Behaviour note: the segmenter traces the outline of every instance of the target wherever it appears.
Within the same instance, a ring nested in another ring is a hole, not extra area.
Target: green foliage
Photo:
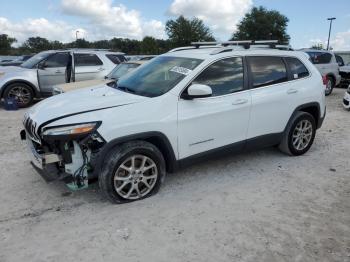
[[[49,41],[45,38],[40,37],[36,36],[38,37],[32,37],[28,38],[28,40],[23,43],[22,49],[30,50],[31,53],[35,53],[45,50],[51,49],[51,46],[50,41]]]
[[[250,13],[247,13],[243,19],[238,25],[237,32],[233,34],[232,40],[266,40],[270,39],[279,40],[280,44],[281,43],[289,44],[290,37],[286,31],[289,20],[288,18],[277,11],[273,10],[268,10],[261,6],[259,7],[253,7]]]
[[[212,34],[209,28],[204,24],[202,20],[198,19],[199,18],[187,19],[183,16],[179,16],[176,20],[168,20],[166,23],[166,31],[169,37],[169,39],[172,43],[174,47],[183,46],[188,46],[191,42],[198,41],[216,41]]]
[[[322,43],[317,43],[319,44],[315,44],[311,46],[311,49],[322,50],[324,50],[325,49]]]
[[[0,34],[0,54],[10,54],[11,49],[11,45],[15,42],[18,41],[14,38],[9,37],[7,34]]]

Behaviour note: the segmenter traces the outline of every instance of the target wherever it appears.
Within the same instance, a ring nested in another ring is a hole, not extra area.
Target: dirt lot
[[[340,103],[345,89],[338,89],[327,99],[328,111],[323,127],[318,131],[313,147],[306,155],[299,157],[289,157],[272,148],[211,161],[189,168],[168,176],[159,194],[146,200],[124,205],[113,205],[101,197],[98,186],[94,185],[88,190],[70,193],[63,183],[46,184],[31,168],[24,146],[18,138],[24,111],[8,112],[0,109],[0,248],[0,261],[163,261],[350,261],[350,112],[344,111]]]

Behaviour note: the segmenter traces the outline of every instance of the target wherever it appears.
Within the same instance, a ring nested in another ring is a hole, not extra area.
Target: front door
[[[237,143],[236,145],[243,145],[246,139],[251,102],[250,91],[245,89],[243,74],[244,74],[242,58],[238,57],[232,57],[219,60],[208,66],[203,72],[198,75],[192,83],[203,84],[210,86],[213,93],[211,97],[188,100],[180,99],[178,105],[178,137],[179,159],[181,159],[216,148]]]
[[[45,94],[51,94],[53,85],[62,84],[67,82],[70,80],[67,77],[69,73],[67,70],[70,70],[71,66],[69,66],[71,62],[70,56],[70,52],[61,52],[50,55],[47,59],[40,62],[38,69],[38,78],[40,86],[41,92]]]

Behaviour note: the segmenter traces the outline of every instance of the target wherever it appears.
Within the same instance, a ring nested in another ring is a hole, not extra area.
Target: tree
[[[203,21],[197,18],[187,19],[183,16],[179,16],[176,20],[168,20],[166,23],[166,31],[174,47],[190,45],[191,42],[196,41],[216,41],[212,34],[210,30],[203,22]]]
[[[7,34],[1,34],[0,37],[0,54],[2,55],[6,55],[10,53],[11,49],[11,45],[15,42],[18,41],[14,38],[9,37]]]
[[[23,44],[21,48],[29,51],[32,53],[37,53],[42,51],[51,49],[51,45],[49,41],[45,38],[39,37],[29,37]]]
[[[243,19],[238,25],[238,30],[233,35],[232,40],[269,40],[267,39],[279,40],[280,43],[288,44],[291,37],[287,34],[286,30],[289,19],[277,11],[273,10],[268,10],[261,6],[259,7],[253,7],[250,13],[247,13]]]
[[[315,44],[311,46],[311,49],[322,50],[324,50],[323,44],[321,43],[317,43],[319,44]]]
[[[141,43],[141,53],[144,54],[148,55],[157,54],[159,53],[159,49],[158,44],[155,38],[147,36],[145,37],[144,37]]]

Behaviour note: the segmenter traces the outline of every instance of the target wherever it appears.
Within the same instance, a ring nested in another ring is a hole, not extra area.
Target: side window
[[[228,94],[243,90],[244,86],[243,75],[244,70],[243,69],[242,58],[227,58],[214,63],[204,70],[193,82],[197,84],[202,84],[210,86],[212,88],[213,96],[219,96]]]
[[[101,65],[103,64],[101,60],[96,56],[98,55],[92,54],[82,54],[76,53],[74,56],[75,67],[76,66],[96,66]]]
[[[307,52],[307,53],[310,57],[313,64],[325,64],[330,63],[332,58],[332,54],[325,52]]]
[[[281,57],[276,57],[260,56],[258,57],[247,57],[248,64],[249,64],[252,77],[253,88],[255,88],[284,82],[288,80],[286,68],[284,63]]]
[[[344,61],[342,57],[338,55],[335,55],[336,60],[339,66],[344,66],[345,65]]]
[[[291,71],[292,77],[293,79],[297,79],[309,76],[309,72],[305,66],[299,59],[290,57],[287,57],[286,60],[288,64]]]
[[[107,54],[106,53],[106,57],[115,64],[119,64],[127,60],[125,58],[123,55]]]
[[[68,65],[69,57],[70,56],[69,53],[56,53],[56,54],[49,56],[45,61],[45,68],[52,68],[61,67],[65,67]]]

